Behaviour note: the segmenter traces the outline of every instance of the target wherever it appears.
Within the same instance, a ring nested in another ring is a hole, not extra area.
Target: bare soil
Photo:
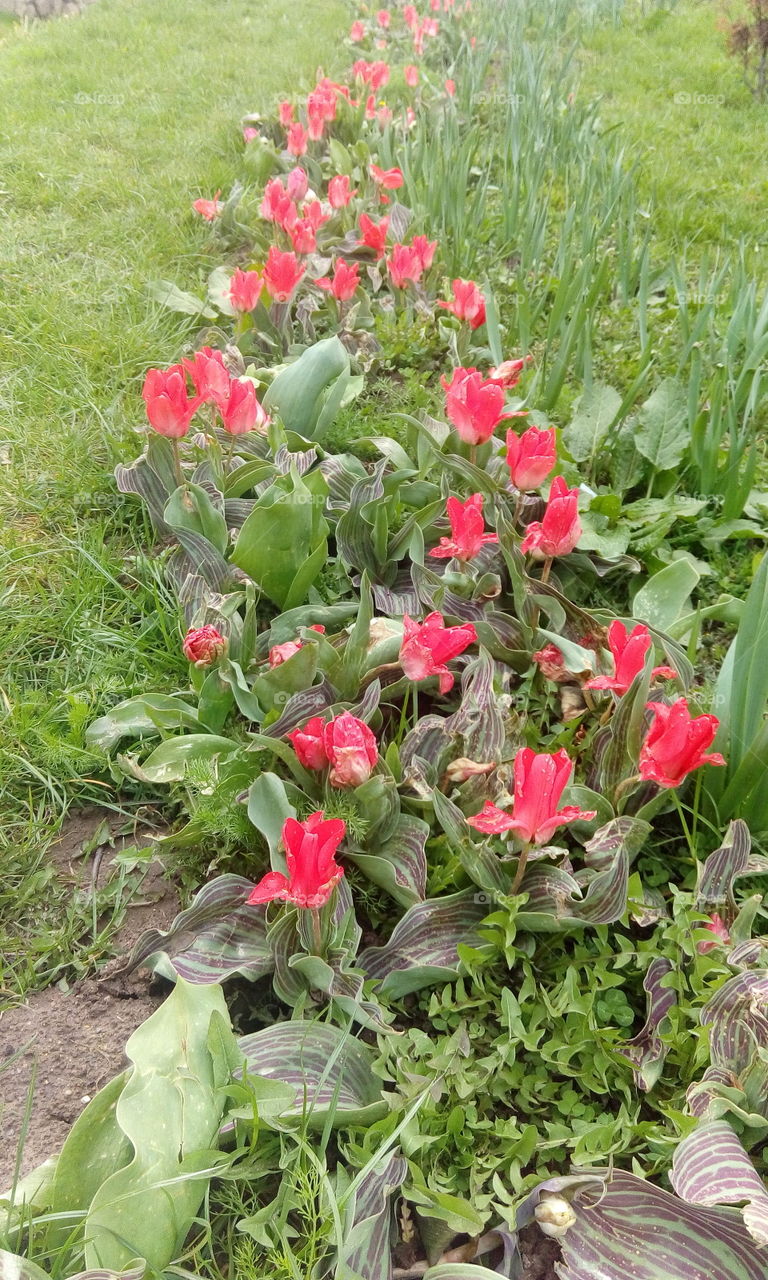
[[[11,1183],[31,1091],[31,1111],[23,1143],[21,1173],[27,1173],[60,1148],[72,1123],[98,1089],[125,1067],[124,1046],[131,1033],[156,1009],[168,988],[143,970],[126,978],[115,972],[122,966],[119,960],[108,963],[98,976],[78,983],[69,990],[52,987],[30,996],[24,1004],[0,1011],[0,1193]],[[71,817],[50,855],[60,877],[75,887],[97,875],[100,880],[109,875],[111,859],[126,846],[136,844],[149,830],[139,830],[82,858],[82,844],[92,840],[101,822],[115,817],[106,811],[90,810]],[[153,863],[142,883],[138,901],[127,908],[126,919],[115,939],[116,950],[127,954],[139,934],[148,928],[166,929],[179,909],[176,888],[164,877],[160,863]]]

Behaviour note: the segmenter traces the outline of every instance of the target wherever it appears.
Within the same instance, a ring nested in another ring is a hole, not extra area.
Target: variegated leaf
[[[368,878],[391,894],[393,898],[403,906],[408,907],[424,899],[426,888],[427,865],[425,847],[430,831],[429,824],[416,817],[400,814],[394,832],[384,843],[375,843],[373,852],[352,850],[345,851],[345,855],[363,871]]]
[[[644,1091],[650,1090],[657,1081],[662,1069],[667,1050],[658,1033],[659,1026],[677,1002],[677,994],[674,987],[662,984],[674,968],[670,961],[660,957],[652,959],[642,985],[647,994],[647,1018],[642,1030],[634,1037],[618,1048],[618,1052],[632,1063],[636,1085]]]
[[[425,901],[411,908],[396,926],[389,940],[384,946],[367,948],[359,957],[360,966],[370,978],[377,979],[381,984],[382,992],[395,999],[426,986],[453,978],[459,973],[458,946],[481,946],[483,941],[477,927],[488,911],[486,895],[466,891],[443,898]]]
[[[735,913],[736,905],[733,893],[734,880],[748,872],[751,839],[749,828],[741,819],[730,823],[723,845],[708,856],[701,868],[696,901],[696,909],[703,911],[716,908],[720,911],[727,905]]]
[[[391,1280],[393,1273],[391,1241],[391,1200],[393,1193],[399,1190],[407,1174],[407,1161],[395,1152],[389,1154],[362,1178],[354,1193],[348,1208],[349,1223],[334,1273],[334,1280]]]
[[[680,1143],[674,1153],[670,1181],[676,1193],[691,1204],[704,1205],[744,1205],[741,1212],[747,1230],[760,1246],[768,1243],[768,1193],[731,1125],[726,1120],[713,1120],[700,1125]]]

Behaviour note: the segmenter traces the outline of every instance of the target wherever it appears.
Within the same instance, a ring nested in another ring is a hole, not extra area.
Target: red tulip
[[[331,215],[324,211],[322,203],[318,199],[314,199],[305,203],[302,213],[303,220],[316,231],[320,229],[329,219]]]
[[[308,129],[307,133],[309,140],[318,141],[323,137],[325,126],[325,117],[323,104],[316,100],[310,95],[307,104]]]
[[[576,805],[558,809],[561,797],[571,778],[574,766],[564,749],[552,754],[535,752],[526,746],[518,751],[513,764],[514,782],[514,797],[511,815],[487,801],[481,813],[467,819],[469,825],[486,834],[501,834],[510,830],[526,845],[545,845],[558,827],[579,820],[592,820],[596,815],[596,811],[582,811]]]
[[[472,446],[483,443],[491,437],[500,422],[511,415],[503,412],[505,399],[503,390],[496,384],[487,380],[474,368],[455,368],[449,384],[443,377],[442,382],[446,392],[446,412],[448,417],[461,439]]]
[[[345,207],[349,204],[352,197],[357,194],[356,190],[350,192],[350,178],[346,175],[336,175],[328,182],[328,199],[332,208],[337,209]]]
[[[569,554],[578,543],[582,530],[578,514],[578,489],[569,490],[563,477],[556,477],[552,482],[546,510],[542,522],[533,522],[528,525],[521,547],[523,553],[531,552],[539,558],[549,558]]]
[[[294,251],[300,255],[306,255],[314,252],[317,246],[316,233],[310,222],[304,218],[300,218],[290,230],[290,236]]]
[[[353,74],[365,84],[369,85],[374,93],[387,84],[390,74],[390,68],[388,64],[382,61],[368,62],[364,60],[359,60],[353,64]]]
[[[304,274],[304,269],[299,263],[293,252],[281,252],[276,246],[271,246],[264,272],[264,282],[271,298],[280,303],[288,301]]]
[[[446,94],[450,97],[454,97],[456,92],[456,85],[454,80],[449,78],[445,82],[445,88]]]
[[[412,681],[420,681],[436,675],[439,679],[439,691],[446,694],[454,685],[454,677],[445,664],[460,654],[477,639],[476,631],[472,623],[447,628],[440,612],[433,612],[427,616],[421,625],[406,614],[403,619],[404,629],[403,639],[399,655],[399,661],[405,675]]]
[[[335,264],[333,279],[326,277],[315,280],[315,284],[333,294],[337,301],[347,301],[353,297],[359,284],[359,264],[350,265],[340,259]]]
[[[294,105],[290,102],[286,100],[279,103],[279,120],[281,125],[287,129],[293,123],[294,115]]]
[[[360,227],[361,237],[356,244],[374,249],[376,258],[380,259],[386,251],[386,239],[389,226],[389,218],[384,216],[378,224],[365,214],[360,215]]]
[[[696,943],[696,950],[701,954],[706,954],[717,948],[730,944],[731,938],[728,928],[718,913],[713,913],[708,922],[700,926],[711,934],[711,940],[706,939]]]
[[[223,427],[231,435],[240,435],[255,429],[263,431],[269,423],[269,419],[256,397],[254,384],[248,379],[232,379],[228,398],[220,407]]]
[[[307,131],[301,123],[297,121],[289,125],[287,132],[286,148],[290,154],[298,158],[307,152],[309,136]]]
[[[229,395],[231,378],[224,365],[222,352],[206,346],[195,353],[194,357],[182,361],[183,366],[190,376],[200,403],[211,403],[220,405],[226,401]]]
[[[453,283],[453,299],[449,302],[441,301],[437,303],[438,307],[449,311],[460,320],[465,320],[473,331],[485,323],[486,315],[485,300],[479,288],[474,282],[455,279]]]
[[[379,26],[383,29],[388,29],[390,25],[391,19],[390,11],[387,9],[380,9],[377,14],[377,21]]]
[[[506,431],[506,462],[509,469],[511,482],[518,490],[532,490],[538,488],[554,468],[557,459],[554,428],[542,429],[532,426],[519,436],[511,430]]]
[[[254,888],[248,899],[248,904],[262,904],[278,899],[302,908],[319,908],[328,901],[335,886],[345,872],[335,861],[336,852],[346,832],[345,822],[340,819],[325,820],[323,812],[318,810],[302,823],[289,817],[283,826],[282,839],[286,852],[287,876],[277,872],[268,872]]]
[[[477,492],[464,503],[454,497],[448,497],[446,505],[451,527],[452,538],[441,537],[439,546],[429,552],[430,556],[438,558],[455,558],[461,561],[468,561],[477,555],[482,545],[498,542],[498,535],[484,532],[483,505],[483,496]]]
[[[418,23],[418,13],[414,5],[409,4],[404,7],[403,14],[404,21],[408,27],[412,29]]]
[[[223,209],[223,203],[218,199],[222,191],[218,190],[213,199],[200,198],[194,201],[192,205],[193,209],[206,220],[212,222],[220,215]]]
[[[274,223],[285,231],[289,231],[298,219],[298,211],[295,203],[288,194],[279,179],[273,178],[266,185],[260,208],[260,213],[263,218]]]
[[[308,189],[308,178],[304,169],[299,166],[295,166],[289,173],[286,180],[286,190],[288,195],[292,200],[300,202],[304,199]]]
[[[414,252],[418,257],[422,271],[426,271],[431,267],[437,246],[437,241],[430,242],[425,235],[414,236],[411,246]]]
[[[614,676],[601,675],[593,678],[586,682],[583,687],[589,689],[610,689],[622,696],[628,691],[636,675],[643,670],[647,653],[653,642],[648,627],[638,623],[628,636],[626,628],[620,620],[613,620],[608,630],[608,642],[614,662]],[[652,675],[674,679],[677,673],[669,666],[660,666],[653,669]]]
[[[188,432],[190,422],[201,401],[199,397],[189,398],[183,369],[178,364],[166,370],[151,369],[147,372],[142,391],[147,417],[151,426],[159,434],[175,440],[182,437]]]
[[[365,29],[364,24],[360,21],[354,21],[350,29],[349,38],[354,43],[360,43],[365,37]]]
[[[230,281],[229,298],[232,305],[236,310],[243,312],[250,312],[257,306],[263,287],[263,282],[260,273],[252,270],[246,271],[237,268]]]
[[[570,683],[575,679],[565,666],[563,652],[553,643],[549,643],[542,649],[533,653],[532,657],[544,677],[555,683]]]
[[[419,72],[418,67],[413,64],[410,64],[405,67],[404,76],[406,84],[413,89],[417,86],[419,79]]]
[[[367,781],[378,759],[378,748],[375,736],[368,725],[347,711],[330,721],[324,728],[323,743],[326,754],[331,765],[329,780],[332,786],[342,788],[359,786]]]
[[[204,668],[212,665],[227,652],[228,642],[213,625],[209,624],[200,628],[190,628],[186,634],[182,646],[184,654],[196,667]]]
[[[299,640],[289,641],[270,647],[268,658],[270,668],[276,667],[286,661],[296,653],[303,647],[303,642]],[[313,624],[308,627],[308,630],[316,632],[320,634],[325,634],[325,627],[320,624]]]
[[[321,717],[317,716],[311,718],[302,729],[297,728],[287,735],[293,746],[300,764],[305,768],[315,771],[319,771],[325,768],[329,762],[323,740],[325,725]]]
[[[376,184],[388,190],[394,190],[400,188],[403,184],[404,180],[402,170],[396,166],[385,171],[375,164],[371,163],[370,168],[370,174]]]
[[[399,289],[404,288],[409,281],[417,284],[422,274],[422,268],[419,255],[412,247],[397,243],[392,249],[387,265],[391,280],[394,286]]]
[[[719,719],[710,713],[691,718],[686,698],[679,698],[671,705],[655,702],[648,703],[647,707],[655,713],[641,750],[639,760],[639,775],[643,780],[656,782],[660,787],[671,788],[679,786],[690,772],[706,764],[722,766],[727,762],[720,753],[706,753],[706,748],[711,745],[719,726]]]
[[[532,356],[527,356],[523,358],[505,361],[499,366],[491,371],[489,378],[497,382],[506,389],[510,389],[516,386],[519,381],[522,372],[526,364],[531,362]]]

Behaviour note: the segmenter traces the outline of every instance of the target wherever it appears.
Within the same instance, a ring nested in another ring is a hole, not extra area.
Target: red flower
[[[190,376],[200,403],[211,403],[220,405],[228,399],[231,378],[224,365],[222,352],[206,346],[195,353],[194,357],[182,361],[183,366]]]
[[[304,199],[308,189],[308,178],[304,169],[299,166],[295,166],[289,173],[286,180],[286,190],[289,197],[295,201],[300,201]]]
[[[320,229],[329,219],[331,215],[325,212],[322,204],[318,199],[314,199],[305,203],[302,213],[304,220],[316,231]]]
[[[288,232],[298,219],[298,211],[295,203],[288,194],[279,179],[273,177],[266,185],[260,208],[260,213],[263,218],[274,223]]]
[[[443,377],[442,382],[446,392],[446,414],[462,440],[474,446],[485,442],[491,437],[500,421],[512,415],[503,412],[505,399],[503,390],[495,383],[487,380],[474,368],[455,368],[449,384]]]
[[[418,67],[413,64],[410,64],[405,67],[404,76],[406,84],[413,89],[417,86],[419,79],[419,72]]]
[[[509,469],[511,482],[518,490],[532,490],[538,488],[554,468],[557,459],[554,428],[542,429],[532,426],[519,436],[511,430],[506,431],[506,462]]]
[[[260,273],[252,270],[246,271],[236,268],[230,282],[229,297],[232,305],[237,311],[250,312],[257,306],[262,291],[263,283]]]
[[[497,382],[506,389],[510,389],[516,386],[519,381],[522,372],[526,364],[531,362],[532,356],[528,356],[519,359],[504,361],[501,365],[491,371],[489,378]]]
[[[358,245],[373,249],[377,260],[384,256],[386,248],[386,239],[389,226],[389,218],[385,217],[377,224],[367,214],[360,214],[360,226],[361,238],[357,241]]]
[[[418,257],[422,271],[426,271],[431,267],[437,246],[437,241],[430,242],[425,235],[414,236],[411,246],[414,252]]]
[[[323,104],[319,102],[310,93],[307,103],[308,129],[308,139],[314,141],[319,141],[323,136],[325,125],[325,117]]]
[[[226,401],[219,406],[224,429],[233,436],[246,433],[255,428],[263,431],[269,423],[269,419],[256,397],[254,385],[250,380],[232,379],[230,386],[229,395]]]
[[[317,716],[311,718],[302,729],[297,728],[287,735],[293,746],[300,764],[305,768],[315,771],[323,770],[330,763],[324,746],[323,737],[325,725],[321,717]]]
[[[405,675],[412,681],[420,681],[436,674],[439,678],[439,691],[446,694],[453,686],[454,677],[445,664],[460,654],[477,639],[476,631],[472,623],[447,628],[440,612],[432,612],[421,625],[406,614],[403,619],[404,629],[403,639],[399,655],[399,661]]]
[[[368,84],[374,93],[387,84],[390,76],[390,68],[388,64],[382,61],[368,62],[364,60],[357,60],[352,69],[355,77],[361,79],[364,84]]]
[[[187,433],[191,419],[199,406],[200,398],[189,399],[183,368],[177,364],[166,370],[150,369],[146,374],[142,394],[149,423],[158,434],[174,439],[181,438]]]
[[[182,645],[183,651],[188,660],[200,668],[208,667],[214,664],[220,657],[226,653],[228,645],[227,641],[214,626],[209,624],[200,628],[191,628],[187,632]]]
[[[315,229],[307,218],[300,218],[290,230],[290,236],[295,252],[300,255],[305,255],[314,252],[317,246]]]
[[[350,29],[349,38],[354,43],[360,43],[365,37],[365,29],[364,24],[360,21],[354,21]]]
[[[701,954],[706,954],[720,946],[728,945],[731,941],[729,930],[718,913],[713,913],[708,922],[701,927],[712,935],[711,940],[701,940],[696,945],[697,951]]]
[[[487,801],[480,814],[467,819],[469,825],[486,834],[500,834],[511,830],[526,845],[544,845],[558,827],[579,820],[592,820],[596,815],[596,811],[582,811],[576,806],[568,806],[558,810],[560,799],[571,778],[573,765],[564,749],[553,754],[537,753],[528,747],[518,750],[513,764],[514,780],[514,797],[511,815]]]
[[[706,753],[718,730],[719,720],[710,713],[691,718],[687,701],[683,696],[670,705],[650,701],[646,706],[655,713],[641,750],[639,760],[639,775],[643,780],[656,782],[660,787],[671,788],[679,786],[690,772],[706,764],[726,765],[721,753]]]
[[[292,124],[294,116],[294,106],[290,101],[284,100],[279,105],[279,120],[281,125],[286,129]]]
[[[264,272],[264,282],[271,298],[278,302],[286,302],[291,296],[304,274],[304,269],[298,261],[294,253],[281,251],[275,246],[271,246]]]
[[[614,676],[596,676],[585,683],[584,689],[611,689],[621,696],[627,692],[637,674],[642,671],[647,653],[653,642],[648,628],[642,624],[637,624],[628,636],[626,628],[620,620],[614,620],[608,630],[608,642],[614,662]],[[668,666],[654,667],[652,675],[675,679],[677,673]]]
[[[315,280],[315,284],[333,294],[337,301],[347,301],[352,298],[359,284],[359,264],[350,265],[342,260],[337,260],[335,265],[333,279],[326,277]]]
[[[328,182],[328,199],[332,208],[337,209],[345,207],[349,204],[352,197],[357,194],[356,190],[350,191],[350,178],[346,175],[336,175]]]
[[[347,711],[330,721],[324,728],[323,743],[325,752],[332,767],[329,779],[332,786],[342,788],[359,786],[367,781],[378,759],[378,748],[375,736],[368,725]]]
[[[549,558],[569,554],[577,544],[582,532],[578,511],[578,489],[569,490],[563,477],[556,477],[552,482],[547,506],[542,522],[532,522],[528,526],[520,548],[523,553],[532,552],[538,557]]]
[[[223,204],[219,199],[221,192],[219,189],[213,199],[209,199],[201,198],[194,201],[192,205],[193,209],[205,219],[210,222],[214,221],[221,213],[223,209]]]
[[[534,652],[532,656],[544,677],[556,683],[572,683],[574,676],[565,668],[563,652],[553,643],[549,643],[541,650]]]
[[[287,132],[287,137],[286,146],[289,153],[297,158],[307,153],[309,136],[307,131],[301,123],[297,121],[289,125]]]
[[[245,143],[249,143],[259,137],[259,131],[257,128],[250,126],[243,127],[243,138]]]
[[[476,283],[456,278],[453,282],[453,298],[451,302],[439,301],[437,305],[441,308],[449,311],[460,320],[465,320],[473,330],[479,328],[486,321],[486,311],[484,297]]]
[[[397,243],[393,248],[387,263],[388,270],[393,284],[396,288],[402,289],[410,281],[417,284],[422,274],[422,268],[419,254],[412,247]]]
[[[319,908],[328,901],[335,886],[345,872],[335,861],[335,854],[346,832],[345,822],[340,819],[324,820],[323,811],[317,811],[302,823],[289,817],[283,826],[282,840],[286,850],[287,877],[280,872],[268,872],[254,888],[248,899],[248,904],[262,904],[278,899],[302,908]]]
[[[477,492],[464,503],[454,497],[448,497],[446,505],[451,527],[452,539],[441,537],[439,546],[429,552],[430,556],[438,558],[455,558],[461,561],[467,561],[476,556],[483,545],[498,542],[498,535],[484,532],[483,505],[483,496]]]
[[[379,26],[385,30],[389,28],[391,19],[390,11],[387,9],[380,9],[377,14],[377,21]]]
[[[394,190],[400,188],[403,184],[403,174],[401,168],[395,167],[385,170],[376,165],[371,162],[370,169],[370,173],[375,183],[380,186],[388,190]]]
[[[270,668],[276,667],[286,661],[296,653],[303,647],[303,642],[299,640],[288,641],[270,648],[268,658]],[[312,624],[307,629],[321,634],[325,634],[325,627],[320,624]]]
[[[418,23],[418,13],[414,5],[409,4],[404,7],[403,14],[404,21],[408,27],[412,29]]]
[[[445,82],[445,88],[446,94],[450,97],[454,97],[456,92],[456,85],[454,80],[449,78]]]

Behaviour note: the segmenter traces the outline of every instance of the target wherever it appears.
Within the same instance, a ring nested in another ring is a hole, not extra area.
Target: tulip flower
[[[186,634],[182,646],[184,654],[190,662],[200,669],[212,666],[218,659],[226,653],[228,645],[227,639],[212,625],[208,624],[200,628],[190,628]]]
[[[384,216],[378,224],[365,214],[361,214],[359,226],[361,237],[357,242],[358,246],[363,246],[373,249],[377,260],[384,256],[386,249],[386,239],[389,226],[389,218]]]
[[[396,166],[385,171],[375,164],[371,163],[369,169],[371,176],[376,184],[388,190],[394,190],[402,187],[404,180],[402,170]]]
[[[332,208],[337,209],[345,207],[349,204],[352,197],[357,194],[357,190],[350,191],[350,180],[348,175],[337,175],[329,180],[328,187],[328,200]]]
[[[268,660],[270,668],[280,665],[298,652],[303,646],[303,642],[299,640],[285,642],[271,647],[269,651]],[[325,634],[325,627],[320,624],[312,624],[306,629],[321,634]]]
[[[315,284],[333,294],[337,301],[348,301],[353,297],[359,285],[359,264],[350,265],[340,259],[335,262],[333,278],[325,277],[315,280]]]
[[[390,76],[390,68],[388,64],[382,61],[367,62],[362,59],[353,64],[353,74],[365,84],[369,85],[374,93],[387,84]]]
[[[290,154],[298,158],[307,152],[309,137],[308,132],[301,123],[297,121],[289,125],[287,132],[286,148]]]
[[[502,362],[502,364],[490,372],[489,378],[505,388],[510,389],[515,387],[519,381],[522,372],[526,364],[531,362],[532,356]]]
[[[393,248],[387,263],[389,274],[394,286],[399,289],[404,288],[409,281],[417,284],[422,274],[422,268],[419,255],[412,247],[397,243]]]
[[[353,23],[350,29],[349,36],[350,40],[354,43],[360,43],[365,37],[365,28],[363,23],[358,20]]]
[[[263,287],[263,282],[260,273],[256,271],[243,271],[237,267],[230,281],[229,298],[232,305],[236,310],[243,312],[250,312],[257,306]]]
[[[289,740],[292,744],[300,764],[305,768],[315,771],[319,771],[327,767],[329,762],[323,739],[325,725],[322,717],[316,716],[310,719],[303,729],[297,728],[287,735]]]
[[[431,267],[437,246],[437,241],[430,242],[425,235],[414,236],[411,245],[413,251],[418,257],[422,271],[426,271]]]
[[[713,913],[708,922],[700,926],[711,934],[711,940],[707,939],[700,941],[696,944],[696,950],[701,954],[706,954],[717,948],[730,944],[731,938],[728,928],[718,913]]]
[[[532,658],[537,664],[543,676],[554,683],[573,683],[574,675],[566,669],[563,652],[553,643],[549,643],[542,649],[533,653]]]
[[[643,670],[647,653],[652,644],[652,639],[648,628],[642,624],[637,624],[628,636],[626,628],[620,620],[613,620],[608,630],[608,642],[614,664],[614,676],[603,675],[595,677],[585,683],[584,689],[609,689],[621,696],[628,691],[636,675]],[[651,675],[668,678],[675,678],[677,674],[670,666],[657,666],[653,670]]]
[[[503,390],[496,384],[487,380],[474,368],[456,368],[449,383],[443,378],[442,383],[446,393],[445,403],[447,416],[461,439],[472,446],[486,442],[493,434],[500,422],[513,415],[503,412],[505,399]]]
[[[405,67],[404,74],[405,82],[409,87],[414,88],[418,85],[419,77],[419,71],[417,66],[413,64],[410,64]]]
[[[289,173],[286,180],[286,191],[289,197],[293,200],[299,202],[303,200],[308,190],[308,178],[304,169],[299,166],[295,166]]]
[[[201,198],[194,201],[191,207],[206,220],[210,222],[214,221],[222,212],[224,205],[218,198],[221,194],[220,189],[212,199]]]
[[[404,7],[403,17],[406,24],[411,30],[418,22],[418,13],[414,5],[409,4]]]
[[[254,384],[248,379],[232,379],[228,398],[220,407],[223,428],[232,436],[246,433],[254,429],[264,431],[270,420],[256,397]]]
[[[705,749],[711,745],[719,726],[719,719],[709,713],[692,718],[686,698],[679,698],[671,705],[655,702],[648,703],[646,707],[655,713],[640,752],[638,772],[641,779],[655,782],[664,789],[678,787],[689,773],[706,764],[722,766],[727,762],[720,753],[707,753]]]
[[[295,203],[291,198],[279,179],[273,178],[266,185],[260,208],[261,217],[276,224],[284,231],[289,231],[298,219],[298,211]]]
[[[367,781],[378,759],[378,748],[375,736],[368,725],[348,712],[334,718],[324,728],[323,745],[331,767],[329,779],[331,785],[338,788],[358,787]]]
[[[335,886],[345,872],[335,861],[336,852],[346,832],[346,824],[340,819],[326,820],[322,811],[317,811],[302,823],[290,817],[285,821],[282,831],[282,841],[286,850],[287,876],[277,872],[268,872],[254,888],[247,901],[249,905],[268,903],[277,899],[305,909],[317,909],[328,901]]]
[[[222,352],[206,346],[195,353],[194,357],[182,361],[183,366],[190,376],[200,403],[211,403],[219,406],[226,401],[229,395],[231,378],[224,365]]]
[[[307,219],[301,217],[290,230],[290,236],[294,251],[300,255],[306,255],[314,252],[317,246],[316,233],[314,228]]]
[[[304,275],[304,269],[299,263],[294,253],[280,251],[276,246],[272,246],[269,251],[264,272],[264,282],[271,299],[281,303],[288,301]]]
[[[166,370],[150,369],[146,374],[142,392],[148,421],[157,433],[172,439],[178,439],[186,435],[191,420],[201,402],[199,397],[189,399],[183,367],[175,365]]]
[[[440,301],[437,304],[439,308],[446,309],[459,319],[467,322],[472,330],[479,328],[486,321],[486,310],[484,297],[476,283],[456,278],[453,282],[453,298],[450,302]]]
[[[330,214],[324,211],[322,203],[317,199],[313,199],[305,204],[302,211],[302,217],[311,228],[315,231],[319,230],[330,218]]]
[[[412,681],[419,681],[438,675],[440,693],[446,693],[453,687],[454,677],[445,664],[460,654],[477,639],[476,631],[472,623],[447,628],[440,612],[433,612],[420,624],[406,614],[403,619],[404,631],[399,657],[399,662],[405,675]]]
[[[319,141],[323,136],[325,125],[325,117],[323,104],[314,99],[311,94],[307,104],[308,129],[307,134],[308,139],[312,141]]]
[[[293,123],[294,117],[294,105],[290,102],[286,100],[279,103],[279,120],[281,125],[287,129]]]
[[[377,21],[379,26],[385,30],[389,28],[391,20],[391,15],[389,9],[380,9],[377,13]]]
[[[554,428],[542,429],[532,426],[519,436],[510,429],[506,434],[506,462],[509,469],[511,482],[518,490],[533,490],[539,488],[555,466],[557,459]]]
[[[446,505],[451,527],[452,538],[441,537],[439,546],[428,552],[430,556],[438,558],[455,558],[465,563],[475,557],[483,545],[498,542],[498,535],[484,532],[483,505],[483,496],[477,492],[464,503],[454,497],[448,497]]]
[[[253,141],[259,137],[259,131],[257,128],[250,126],[243,127],[243,137],[245,144]]]
[[[569,554],[578,543],[582,530],[578,514],[578,489],[569,490],[563,477],[556,477],[552,482],[546,510],[542,521],[528,524],[521,546],[522,553],[532,552],[536,557],[548,559]]]
[[[583,811],[576,806],[568,806],[558,809],[562,795],[572,776],[573,763],[564,749],[552,754],[535,752],[526,746],[518,751],[513,762],[514,789],[512,812],[508,813],[488,801],[480,813],[467,819],[468,824],[486,834],[502,834],[510,830],[526,845],[542,845],[547,843],[557,828],[578,820],[588,821],[596,817],[596,811]]]

